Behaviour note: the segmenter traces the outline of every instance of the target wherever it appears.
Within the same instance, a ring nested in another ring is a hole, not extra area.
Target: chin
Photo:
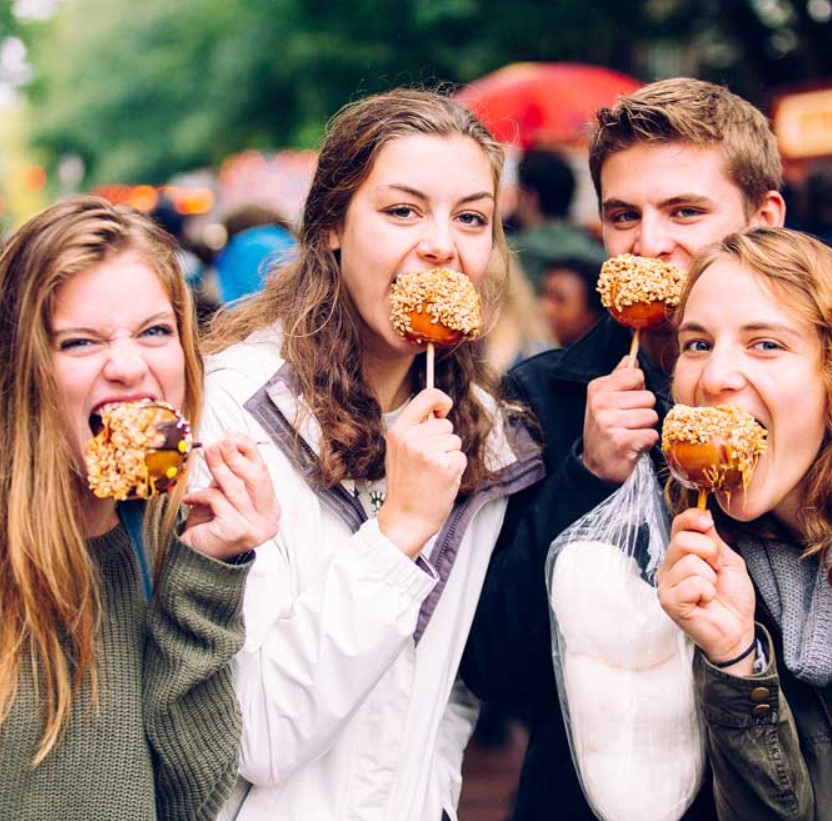
[[[758,519],[771,511],[771,506],[766,504],[754,493],[749,494],[740,490],[730,495],[723,493],[717,495],[718,504],[725,514],[738,522],[747,523]]]

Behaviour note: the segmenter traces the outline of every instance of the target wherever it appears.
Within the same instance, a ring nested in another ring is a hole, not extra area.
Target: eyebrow
[[[381,190],[393,189],[410,195],[423,200],[427,200],[428,196],[423,192],[410,186],[403,184],[393,184],[379,186]],[[459,200],[457,204],[462,204],[487,199],[493,201],[495,198],[493,193],[489,191],[483,191],[467,195]]]
[[[658,208],[664,208],[682,205],[714,205],[714,200],[704,195],[689,193],[683,193],[663,200],[658,203]],[[603,201],[602,208],[604,212],[618,208],[637,208],[633,204],[620,199],[611,198]]]
[[[788,325],[780,323],[770,323],[761,322],[757,323],[749,323],[741,326],[740,331],[747,333],[750,332],[767,332],[784,333],[796,337],[800,336],[800,332]],[[707,329],[699,323],[691,321],[692,322],[684,322],[678,327],[677,334],[687,333],[708,333]]]
[[[100,332],[100,329],[84,326],[67,326],[63,327],[53,327],[52,332],[53,337],[62,334],[96,334]],[[163,320],[171,320],[176,321],[176,312],[172,309],[159,312],[148,317],[138,323],[136,327],[140,328],[153,323]]]

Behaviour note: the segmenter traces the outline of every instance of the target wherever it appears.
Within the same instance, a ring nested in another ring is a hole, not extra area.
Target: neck
[[[118,519],[115,503],[112,499],[99,499],[90,493],[83,498],[81,503],[82,529],[84,537],[88,539],[103,535],[116,526]]]
[[[389,412],[401,406],[411,394],[410,371],[414,357],[391,359],[378,359],[365,355],[363,363],[363,375],[372,392],[381,405],[382,412]]]

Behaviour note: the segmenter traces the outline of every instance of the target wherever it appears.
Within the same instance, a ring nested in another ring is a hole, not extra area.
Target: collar
[[[586,334],[571,346],[562,350],[561,355],[554,360],[551,374],[554,379],[585,384],[594,379],[612,372],[629,350],[633,332],[614,321],[611,316],[606,315]],[[639,367],[644,371],[647,388],[656,394],[659,406],[659,412],[662,417],[672,405],[671,388],[671,376],[655,365],[640,351],[638,355]]]

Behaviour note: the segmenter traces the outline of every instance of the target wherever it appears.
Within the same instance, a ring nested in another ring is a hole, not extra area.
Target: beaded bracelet
[[[726,661],[718,662],[708,659],[711,665],[719,669],[725,669],[735,664],[749,656],[753,652],[754,652],[757,646],[756,634],[749,647],[736,657]]]

